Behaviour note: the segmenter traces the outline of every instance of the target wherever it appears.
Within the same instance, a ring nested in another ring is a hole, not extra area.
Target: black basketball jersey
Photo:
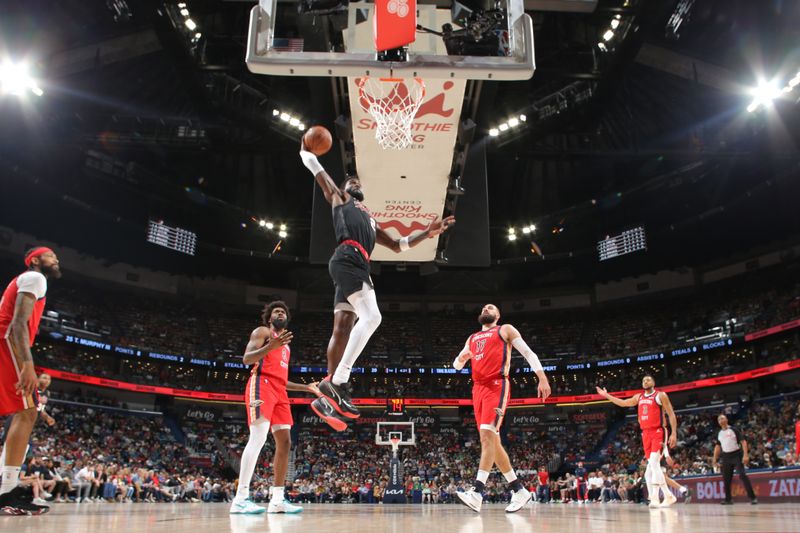
[[[336,238],[338,243],[348,240],[352,240],[360,243],[370,256],[375,246],[376,238],[376,223],[365,206],[351,197],[349,201],[339,206],[333,207],[333,222]]]

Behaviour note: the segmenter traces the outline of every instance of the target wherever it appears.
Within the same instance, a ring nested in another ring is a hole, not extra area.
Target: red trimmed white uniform
[[[664,418],[664,414],[659,397],[659,393],[655,388],[649,396],[644,392],[641,393],[638,401],[638,417],[639,423],[642,433],[642,439],[645,457],[648,458],[652,452],[662,453],[666,443],[666,435]]]
[[[252,366],[251,375],[247,383],[245,393],[245,400],[249,425],[265,420],[270,422],[272,427],[281,426],[292,426],[293,422],[288,395],[286,388],[288,377],[290,354],[290,347],[286,345],[271,351],[263,358]],[[279,334],[272,332],[274,338]]]
[[[32,395],[18,395],[15,387],[21,376],[21,362],[14,354],[9,337],[9,328],[12,320],[17,299],[20,293],[29,293],[35,295],[36,301],[28,325],[30,336],[29,343],[33,346],[46,301],[47,281],[45,276],[39,272],[30,270],[23,273],[13,279],[6,288],[0,301],[0,368],[0,416],[9,415],[36,406],[38,401],[36,392]]]
[[[476,421],[479,430],[484,426],[492,426],[496,432],[500,429],[510,397],[510,383],[508,377],[511,358],[511,344],[506,342],[500,335],[500,326],[496,326],[487,330],[475,333],[468,338],[469,350],[473,355],[471,359],[472,368],[473,386],[472,396]]]

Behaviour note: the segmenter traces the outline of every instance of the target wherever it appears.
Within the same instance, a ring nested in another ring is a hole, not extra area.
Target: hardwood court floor
[[[37,517],[0,517],[0,530],[4,533],[80,532],[169,533],[321,533],[331,532],[352,533],[478,533],[487,532],[510,533],[610,532],[615,533],[679,533],[800,532],[800,505],[793,503],[752,506],[743,504],[726,507],[714,504],[696,505],[677,505],[673,508],[652,510],[640,505],[543,505],[533,506],[508,516],[501,505],[485,505],[479,515],[465,507],[454,505],[308,505],[300,515],[228,515],[228,504],[58,504],[48,514]]]

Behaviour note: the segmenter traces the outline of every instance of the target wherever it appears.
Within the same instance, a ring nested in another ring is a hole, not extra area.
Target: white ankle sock
[[[479,469],[477,475],[476,479],[482,483],[486,483],[488,479],[489,473],[488,471],[480,470]]]
[[[280,502],[284,500],[284,487],[279,487],[275,486],[273,487],[272,488],[272,494],[270,502],[271,501]]]
[[[510,483],[516,480],[518,478],[517,477],[513,469],[508,472],[502,474],[505,477],[506,481]]]

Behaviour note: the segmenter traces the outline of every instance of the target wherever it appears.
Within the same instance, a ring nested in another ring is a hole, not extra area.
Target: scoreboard
[[[147,235],[147,242],[155,244],[175,251],[194,256],[196,252],[197,236],[194,232],[180,228],[166,225],[163,221],[150,219],[148,224]]]
[[[405,400],[402,398],[387,398],[387,414],[393,416],[405,416]]]
[[[647,249],[645,231],[642,226],[624,231],[620,234],[612,237],[610,236],[598,242],[599,261],[602,261],[614,258],[634,252]]]

